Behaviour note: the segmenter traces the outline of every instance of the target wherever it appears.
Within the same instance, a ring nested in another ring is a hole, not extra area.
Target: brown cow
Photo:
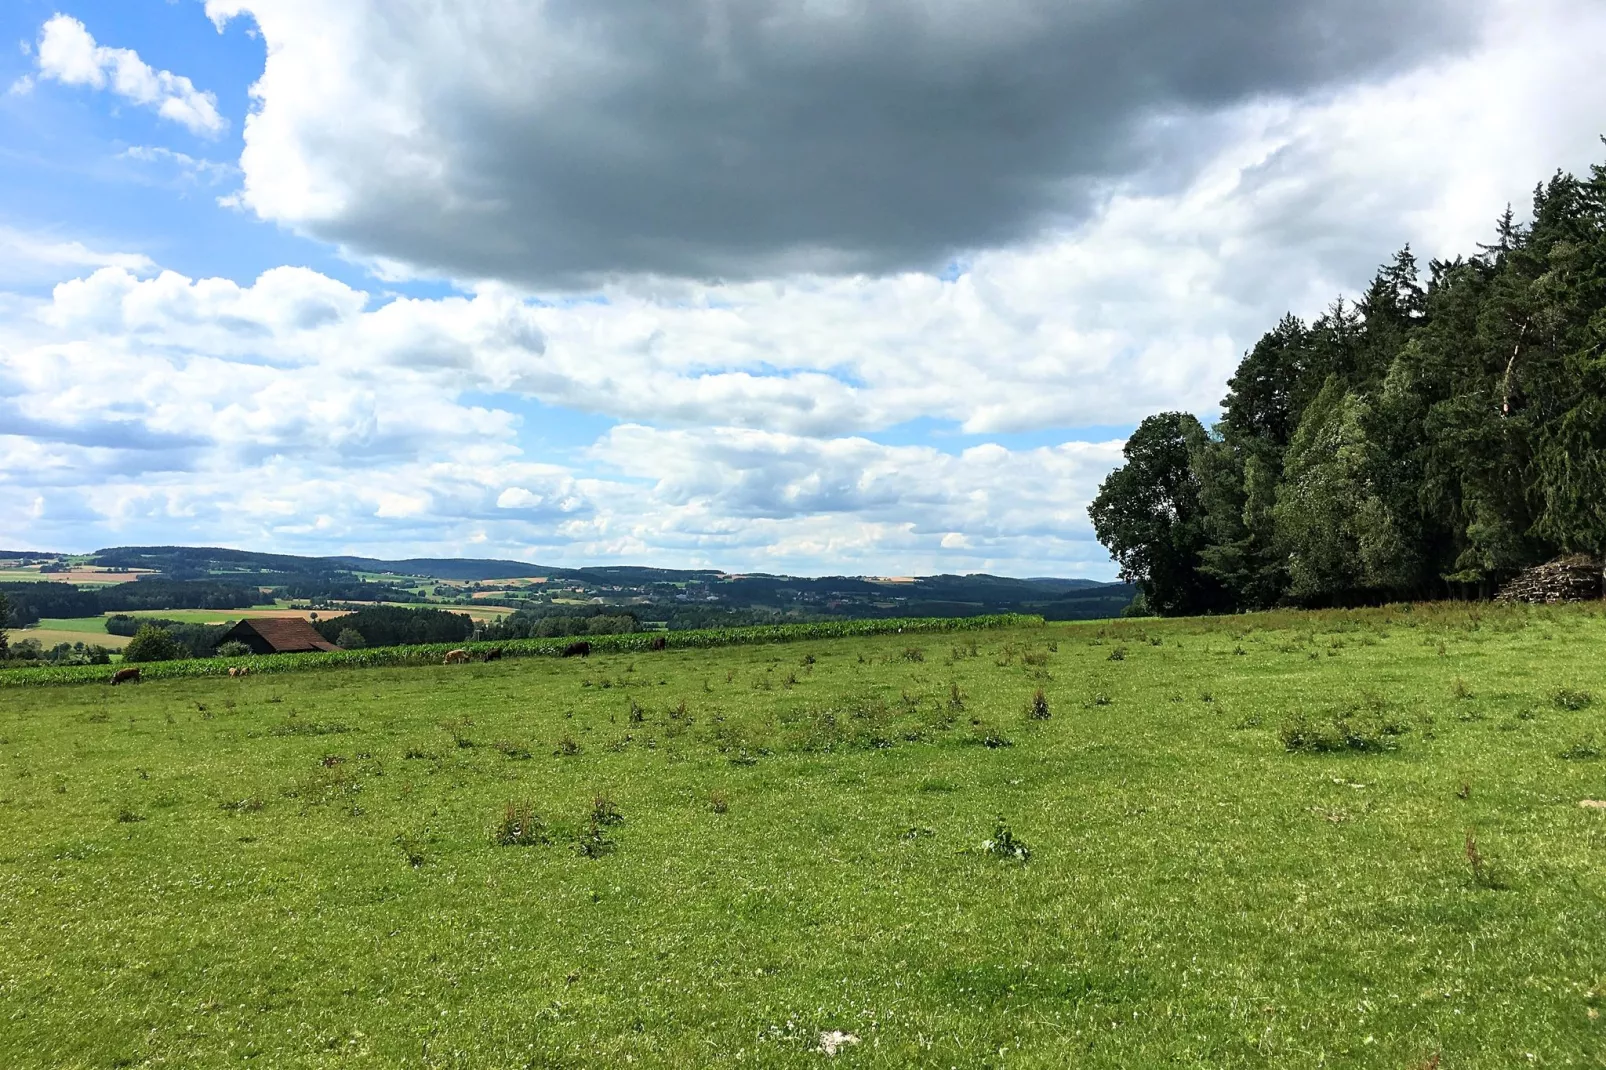
[[[467,663],[470,659],[470,653],[465,649],[460,648],[449,651],[445,656],[442,664]]]
[[[482,655],[482,660],[486,662],[500,660],[503,656],[503,649],[499,647],[487,651]]]
[[[666,649],[667,644],[665,636],[658,636],[653,638],[650,645],[650,649],[654,651],[661,651]]]
[[[115,671],[110,681],[112,686],[127,682],[141,682],[141,670],[137,667],[129,667]]]
[[[591,648],[589,642],[585,641],[580,641],[569,644],[562,652],[562,657],[588,657],[591,652]]]
[[[229,667],[228,674],[231,677],[243,677],[249,675],[249,668],[244,666]]]

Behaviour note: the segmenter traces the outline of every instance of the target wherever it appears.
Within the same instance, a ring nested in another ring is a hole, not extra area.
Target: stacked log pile
[[[1558,559],[1523,571],[1499,589],[1495,597],[1498,602],[1547,603],[1575,602],[1602,598],[1603,592],[1602,564],[1585,555],[1578,555]]]

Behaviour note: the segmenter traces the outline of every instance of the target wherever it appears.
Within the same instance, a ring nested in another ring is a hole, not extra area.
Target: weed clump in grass
[[[575,840],[575,851],[583,857],[597,859],[613,851],[617,845],[607,837],[604,831],[605,825],[599,821],[594,813],[585,830]]]
[[[497,846],[532,846],[548,843],[546,824],[530,805],[510,802],[505,805],[503,814],[493,833],[493,840]]]
[[[995,727],[990,725],[977,725],[974,734],[974,741],[989,749],[999,749],[1013,746],[1013,742]]]
[[[411,867],[415,869],[422,868],[428,861],[424,842],[419,838],[409,833],[403,833],[396,836],[394,842],[401,851]]]
[[[594,797],[590,820],[593,824],[609,827],[616,826],[623,823],[624,817],[612,799],[604,794],[599,794]]]
[[[1128,652],[1126,646],[1118,646],[1111,650],[1107,660],[1114,661],[1124,661]]]
[[[710,793],[708,800],[710,810],[716,814],[723,814],[728,812],[729,806],[729,800],[726,793],[719,791]]]
[[[566,757],[578,755],[581,751],[581,747],[571,734],[565,734],[558,742],[553,752],[555,756]]]
[[[924,654],[922,649],[914,647],[909,647],[903,651],[901,657],[906,661],[918,663],[924,662]]]
[[[1452,697],[1460,700],[1464,700],[1473,697],[1473,693],[1465,680],[1460,677],[1456,677],[1453,681],[1450,689]]]
[[[118,822],[127,824],[141,822],[145,820],[144,816],[140,815],[129,808],[124,807],[119,810],[116,818]]]
[[[1603,752],[1591,733],[1573,741],[1557,755],[1564,760],[1575,761],[1589,761],[1601,759]]]
[[[984,855],[1002,860],[1015,861],[1023,864],[1029,861],[1032,856],[1031,848],[1025,841],[1015,836],[1003,817],[999,816],[996,820],[992,837],[983,841],[979,849]]]
[[[1049,719],[1051,715],[1049,706],[1042,688],[1037,688],[1029,705],[1028,714],[1029,718],[1037,720]]]
[[[1564,688],[1555,691],[1552,695],[1552,702],[1557,708],[1572,711],[1584,710],[1593,704],[1593,695],[1586,691]]]
[[[965,697],[956,680],[950,686],[947,707],[951,712],[963,712],[965,708]]]
[[[1469,829],[1466,833],[1464,855],[1471,871],[1474,884],[1478,887],[1496,889],[1503,887],[1488,862],[1480,851],[1476,842],[1474,830]]]
[[[1405,725],[1379,709],[1367,710],[1344,709],[1324,718],[1312,718],[1299,713],[1284,721],[1279,730],[1279,738],[1288,752],[1332,753],[1348,751],[1376,753],[1395,749],[1397,745],[1392,738],[1405,733]]]
[[[514,760],[527,760],[531,758],[532,754],[528,747],[518,742],[507,740],[500,740],[493,744],[494,749],[508,758]]]

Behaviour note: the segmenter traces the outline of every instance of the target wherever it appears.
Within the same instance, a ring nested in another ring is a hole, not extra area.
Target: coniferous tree
[[[1429,263],[1425,281],[1408,246],[1383,265],[1357,302],[1340,299],[1309,326],[1288,315],[1247,352],[1230,382],[1220,422],[1209,432],[1186,414],[1168,413],[1144,421],[1090,509],[1098,535],[1155,612],[1176,613],[1262,607],[1282,602],[1336,603],[1488,592],[1515,571],[1563,552],[1606,554],[1606,167],[1595,166],[1586,181],[1561,173],[1536,188],[1530,223],[1520,224],[1509,207],[1495,224],[1495,239],[1470,257]]]

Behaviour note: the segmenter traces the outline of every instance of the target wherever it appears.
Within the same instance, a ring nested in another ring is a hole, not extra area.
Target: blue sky
[[[1237,357],[1285,311],[1312,316],[1407,240],[1424,256],[1463,252],[1544,173],[1592,163],[1606,98],[1606,16],[1585,0],[1377,6],[1368,20],[1337,0],[1296,0],[1301,12],[1231,22],[1206,51],[1176,48],[1222,14],[1200,4],[1183,20],[1143,22],[1122,58],[1084,49],[1097,36],[1045,0],[1030,31],[892,4],[887,18],[816,25],[814,8],[782,3],[774,21],[705,26],[686,8],[625,4],[587,22],[541,6],[309,0],[12,1],[0,21],[0,267],[0,544],[74,550],[142,542],[208,543],[293,552],[504,556],[561,564],[623,562],[770,571],[1114,576],[1085,508],[1141,417],[1172,408],[1212,417]],[[215,131],[117,89],[118,65],[223,120]],[[1099,100],[1078,88],[1106,65]]]

